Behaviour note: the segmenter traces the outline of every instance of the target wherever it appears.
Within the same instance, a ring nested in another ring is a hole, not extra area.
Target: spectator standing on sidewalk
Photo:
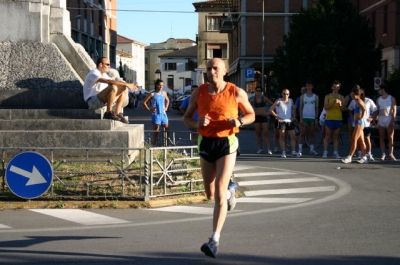
[[[315,128],[318,124],[319,110],[319,97],[312,92],[313,87],[313,83],[310,81],[306,81],[306,92],[300,98],[299,116],[300,132],[299,143],[298,156],[302,156],[302,150],[304,137],[307,133],[310,144],[310,155],[318,155],[314,148],[314,132]]]
[[[325,96],[324,101],[324,109],[326,110],[325,125],[325,136],[323,141],[324,149],[322,158],[327,158],[328,154],[328,148],[329,142],[332,136],[333,144],[333,158],[339,159],[341,158],[338,152],[339,138],[340,129],[342,125],[342,113],[341,109],[343,101],[343,96],[339,92],[341,85],[339,81],[335,80],[331,85],[332,93]]]
[[[153,134],[153,145],[158,147],[158,137],[160,128],[167,132],[169,128],[167,112],[168,108],[170,102],[166,92],[162,90],[164,83],[160,78],[155,81],[155,90],[147,95],[142,104],[144,108],[152,114]],[[151,100],[151,106],[149,107],[147,103]]]
[[[381,159],[384,160],[386,159],[385,146],[385,137],[387,134],[388,142],[388,154],[387,158],[390,160],[396,160],[393,154],[394,146],[393,148],[394,131],[394,127],[396,115],[397,108],[396,101],[394,97],[388,94],[388,90],[386,84],[381,84],[379,87],[378,92],[380,96],[376,102],[377,107],[379,111],[378,114],[378,120],[380,143],[380,147],[382,154]]]
[[[257,140],[258,145],[258,149],[257,154],[261,154],[263,152],[262,135],[263,134],[265,138],[267,150],[267,154],[271,155],[272,153],[269,136],[269,111],[266,110],[266,103],[271,105],[274,103],[270,99],[262,95],[262,90],[260,86],[257,86],[255,90],[256,92],[255,96],[249,101],[252,105],[255,112],[255,119],[254,124]]]
[[[114,80],[106,73],[110,71],[110,63],[108,58],[104,57],[98,57],[96,64],[97,68],[89,72],[84,81],[83,90],[84,101],[88,104],[89,109],[96,110],[106,106],[106,111],[103,116],[104,119],[110,119],[127,123],[129,123],[122,113],[122,108],[127,106],[129,104],[128,89],[135,91],[138,89],[137,84]],[[115,103],[115,113],[112,109]]]
[[[224,61],[218,58],[213,58],[207,62],[206,71],[209,82],[202,85],[192,92],[189,105],[183,118],[184,124],[191,128],[197,128],[199,134],[198,145],[200,157],[200,164],[207,198],[215,200],[213,218],[213,232],[208,242],[201,245],[201,250],[205,255],[216,258],[219,246],[220,236],[226,217],[228,210],[232,210],[235,205],[235,189],[228,186],[229,185],[236,159],[237,152],[239,144],[235,134],[239,132],[239,127],[254,122],[255,117],[253,109],[244,90],[231,83],[224,81],[224,77],[227,73]],[[198,111],[198,121],[192,119],[197,109]],[[238,118],[238,107],[243,112],[243,116]]]
[[[293,122],[296,120],[296,111],[295,106],[292,99],[289,98],[290,92],[287,88],[282,91],[282,97],[275,101],[275,103],[271,106],[269,110],[271,115],[275,117],[275,123],[274,125],[277,130],[279,130],[280,148],[281,146],[282,153],[281,157],[286,159],[285,143],[286,130],[289,135],[291,143],[292,156],[298,156],[295,150],[296,146],[295,131],[295,126]]]

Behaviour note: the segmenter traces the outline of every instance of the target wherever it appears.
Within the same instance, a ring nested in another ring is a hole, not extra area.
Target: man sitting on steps
[[[85,102],[87,103],[90,109],[100,109],[106,105],[106,111],[103,117],[105,119],[110,119],[120,121],[125,123],[129,123],[122,113],[122,108],[128,105],[129,101],[127,88],[135,92],[138,89],[137,84],[130,83],[126,83],[122,81],[113,80],[107,73],[110,69],[110,61],[105,57],[99,57],[96,64],[97,68],[89,72],[85,79],[83,87],[83,94]],[[112,108],[115,103],[115,112],[112,111]]]

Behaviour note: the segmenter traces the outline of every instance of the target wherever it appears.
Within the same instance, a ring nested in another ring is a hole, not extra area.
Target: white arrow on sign
[[[47,183],[46,179],[45,179],[35,166],[33,166],[32,172],[30,172],[14,166],[11,166],[10,171],[20,175],[29,179],[29,180],[26,184],[26,186],[34,185],[39,184]]]

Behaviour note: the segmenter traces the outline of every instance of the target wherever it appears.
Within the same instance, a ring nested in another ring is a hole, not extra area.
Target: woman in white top
[[[394,124],[397,110],[395,98],[387,93],[387,88],[385,84],[381,84],[379,87],[378,92],[380,96],[377,100],[376,104],[378,109],[378,120],[380,143],[380,147],[382,154],[381,159],[385,160],[386,156],[385,151],[385,133],[387,133],[388,143],[388,152],[389,150],[388,159],[391,160],[396,160],[393,154]]]
[[[279,132],[279,139],[282,152],[282,158],[286,158],[285,145],[285,133],[286,129],[290,136],[292,153],[292,156],[297,156],[295,149],[296,142],[295,137],[295,130],[294,132],[295,127],[293,122],[296,118],[296,111],[295,106],[292,99],[289,98],[290,93],[288,89],[284,89],[282,92],[282,97],[275,101],[273,105],[269,109],[271,115],[275,117],[275,122],[274,126]]]

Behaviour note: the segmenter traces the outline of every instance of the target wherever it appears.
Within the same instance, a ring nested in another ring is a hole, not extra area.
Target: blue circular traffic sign
[[[15,156],[8,164],[5,174],[6,183],[10,190],[17,196],[26,199],[31,199],[36,198],[44,194],[49,188],[52,183],[53,171],[51,164],[43,155],[35,152],[24,152]]]

